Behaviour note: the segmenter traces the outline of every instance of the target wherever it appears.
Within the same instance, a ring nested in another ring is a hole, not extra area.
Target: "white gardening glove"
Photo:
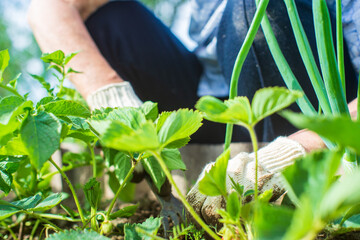
[[[279,177],[282,170],[293,163],[296,158],[305,155],[305,149],[297,142],[284,137],[280,137],[258,151],[259,166],[258,171],[258,187],[259,192],[263,192],[269,189],[273,189],[273,199],[276,199],[284,193],[284,188],[280,177]],[[197,213],[204,219],[207,224],[215,225],[218,221],[220,217],[216,212],[216,209],[225,207],[225,202],[222,196],[213,197],[209,197],[200,193],[198,189],[198,182],[203,176],[205,171],[209,171],[213,163],[206,165],[197,182],[187,195],[187,199]],[[231,190],[231,182],[229,177],[233,178],[234,181],[244,186],[244,191],[254,189],[255,173],[255,162],[254,153],[241,153],[229,160],[227,171],[227,179],[226,184],[228,192]]]
[[[138,107],[142,105],[142,101],[138,98],[129,82],[124,81],[119,83],[110,84],[103,87],[90,94],[86,99],[89,106],[92,110],[97,109],[104,107],[104,108],[109,107],[115,108],[116,107]]]

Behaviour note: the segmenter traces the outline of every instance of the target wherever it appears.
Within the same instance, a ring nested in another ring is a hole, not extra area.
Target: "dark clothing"
[[[168,28],[140,3],[133,1],[115,1],[107,4],[94,13],[86,22],[86,26],[102,54],[122,78],[130,82],[140,99],[158,102],[160,111],[168,111],[180,108],[193,108],[198,99],[197,92],[200,77],[202,73],[202,67],[195,54],[189,51],[172,33]],[[251,0],[228,0],[219,27],[218,34],[217,53],[219,64],[226,80],[230,82],[232,70],[236,57],[247,32],[256,9],[255,2]],[[257,89],[270,86],[284,86],[283,80],[273,60],[262,32],[260,29],[243,67],[239,81],[238,93],[251,99]],[[293,71],[313,105],[317,108],[318,104],[309,79],[296,46],[291,27],[283,1],[270,1],[267,13],[281,48],[287,60]],[[256,130],[259,141],[271,141],[277,136],[290,134],[297,130],[277,115],[273,115],[258,124]],[[192,138],[192,142],[205,143],[222,143],[225,135],[225,125],[205,121],[204,125]],[[317,55],[311,6],[310,1],[298,0],[297,4],[299,12],[315,55]],[[348,96],[350,100],[356,97],[357,81],[347,53],[345,56]],[[250,138],[246,130],[240,127],[234,127],[233,141],[249,142]],[[294,104],[293,109],[298,109]]]

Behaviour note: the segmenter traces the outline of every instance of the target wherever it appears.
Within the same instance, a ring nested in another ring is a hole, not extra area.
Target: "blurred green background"
[[[44,73],[45,67],[39,59],[41,55],[40,51],[28,25],[26,17],[26,11],[31,0],[0,0],[0,50],[8,49],[10,53],[11,58],[9,66],[4,75],[5,79],[11,79],[19,73],[22,73],[18,86],[20,93],[24,94],[30,92],[29,98],[35,101],[39,99],[45,94],[40,85],[29,76],[30,73],[40,75]],[[167,25],[173,29],[175,33],[183,31],[185,24],[182,19],[189,17],[188,10],[189,0],[140,0],[146,5]],[[7,94],[0,90],[0,97]],[[50,76],[50,82],[52,81]]]

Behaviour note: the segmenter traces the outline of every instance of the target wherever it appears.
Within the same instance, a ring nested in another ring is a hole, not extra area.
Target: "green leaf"
[[[180,139],[172,142],[166,145],[166,148],[171,149],[178,149],[183,147],[187,145],[191,139],[190,137],[185,137],[187,138]]]
[[[10,155],[14,156],[19,155],[27,155],[29,154],[28,151],[20,137],[21,136],[17,136],[8,141],[6,145],[0,148],[0,155]]]
[[[66,136],[66,137],[70,137],[81,140],[82,141],[86,143],[90,143],[94,142],[97,138],[90,130],[83,130],[79,129],[77,130],[69,130]]]
[[[350,148],[360,154],[360,143],[357,139],[360,133],[360,122],[352,121],[349,117],[345,116],[324,116],[320,115],[316,116],[307,116],[300,114],[295,113],[288,111],[282,111],[281,115],[298,128],[306,128],[310,130],[315,132],[321,136],[329,140],[338,144],[343,147]]]
[[[132,161],[129,156],[122,152],[118,152],[115,156],[113,162],[114,160],[114,165],[115,169],[114,172],[120,184],[121,185],[124,181],[132,166]]]
[[[170,171],[179,169],[184,171],[187,170],[185,165],[183,161],[182,160],[181,155],[178,149],[163,149],[163,152],[162,150],[161,155],[166,165]]]
[[[28,110],[32,108],[33,104],[31,101],[25,101],[21,98],[16,96],[10,96],[0,100],[0,146],[6,143],[10,139],[13,132],[18,129],[21,123],[26,116],[25,115],[28,111]]]
[[[159,113],[158,110],[158,104],[150,101],[146,101],[140,108],[143,113],[148,121],[149,120],[155,121],[157,118]]]
[[[4,168],[0,167],[0,190],[7,194],[10,192],[11,188],[11,187],[13,180],[12,174],[7,171]]]
[[[39,170],[43,165],[59,147],[60,143],[60,139],[61,125],[54,115],[45,112],[41,112],[35,116],[30,115],[24,122],[20,130],[22,140],[29,154],[30,160],[33,165]]]
[[[102,121],[96,125],[96,121],[93,120],[89,122],[95,130],[102,134],[100,137],[101,142],[104,146],[122,151],[139,152],[156,149],[159,147],[159,142],[157,136],[155,127],[153,123],[149,121],[142,124],[136,130],[126,125],[122,122],[118,121],[106,122],[108,121]],[[108,127],[102,128],[104,127],[103,123],[108,124]]]
[[[139,204],[135,204],[137,205],[133,205],[127,206],[111,214],[110,217],[111,221],[112,219],[121,218],[126,218],[130,217],[134,215],[136,211],[139,206]]]
[[[241,201],[240,201],[238,193],[234,191],[235,192],[230,193],[227,199],[226,208],[226,210],[234,221],[238,221],[240,219],[241,209]]]
[[[254,220],[254,227],[257,234],[256,239],[262,240],[277,239],[283,239],[288,228],[292,220],[293,214],[293,210],[282,207],[273,206],[269,205],[262,204],[260,205]]]
[[[75,240],[81,240],[85,239],[92,240],[109,240],[109,238],[108,238],[97,233],[97,232],[85,230],[86,231],[74,230],[65,230],[65,231],[53,234],[52,234],[46,239],[49,240],[70,240],[68,239]]]
[[[164,183],[166,179],[166,176],[157,160],[156,161],[155,157],[148,157],[150,158],[143,159],[141,160],[142,166],[143,166],[145,171],[148,173],[152,180],[152,181],[159,191],[160,192],[161,187]]]
[[[71,100],[60,100],[58,101],[53,101],[43,105],[44,108],[46,112],[54,113],[53,114],[58,117],[65,116],[67,117],[70,116],[86,118],[90,117],[90,112],[86,107],[79,103],[75,101]]]
[[[34,208],[41,199],[41,196],[38,194],[35,195],[27,198],[25,198],[18,201],[12,202],[11,203],[11,204],[21,209],[25,210]]]
[[[4,50],[0,51],[0,84],[3,80],[2,76],[4,71],[7,67],[9,63],[10,59],[10,56],[8,50]]]
[[[202,124],[202,117],[200,113],[196,111],[185,109],[180,109],[179,111],[173,112],[167,117],[162,126],[158,134],[160,142],[164,148],[169,144],[175,141],[186,138],[195,133]]]
[[[101,191],[100,182],[97,181],[96,178],[90,178],[88,182],[85,185],[83,189],[87,200],[92,208],[97,208],[97,206],[100,200],[101,196]]]
[[[321,200],[330,187],[335,177],[335,175],[340,164],[343,151],[326,151],[314,152],[297,161],[291,166],[286,169],[283,173],[285,179],[289,196],[294,203],[301,206],[300,198],[304,195],[308,196],[311,202],[314,211],[317,211]]]
[[[28,209],[32,211],[36,211],[43,212],[49,210],[57,205],[62,201],[67,198],[68,198],[69,195],[65,193],[51,193],[50,195],[38,204],[37,204],[34,208]]]
[[[291,91],[285,88],[279,87],[271,87],[269,88],[265,88],[261,89],[256,92],[252,101],[252,111],[254,115],[255,119],[253,124],[260,121],[266,117],[271,115],[278,111],[283,109],[287,107],[293,103],[299,98],[303,96],[302,92],[296,91]]]
[[[204,176],[203,177],[199,182],[199,191],[203,194],[207,195],[208,196],[219,196],[217,195],[227,196],[226,181],[226,173],[229,157],[230,159],[230,150],[228,149],[220,155],[217,159],[215,163],[212,165],[210,170],[205,170]]]
[[[64,63],[64,65],[67,65],[69,61],[79,53],[80,52],[73,52],[75,53],[71,53],[65,56]]]
[[[359,213],[360,215],[360,204],[356,204],[356,205],[350,208],[346,213],[342,219],[340,223],[340,225],[343,225],[345,221],[346,221],[350,218],[356,215],[359,215],[360,217]],[[359,228],[360,226],[360,225],[358,226]]]
[[[36,75],[30,74],[32,78],[36,79],[43,87],[48,93],[48,94],[52,96],[53,94],[53,90],[55,89],[52,89],[50,83],[46,81],[44,77]]]
[[[14,121],[16,119],[13,119],[22,113],[23,113],[25,108],[32,108],[32,103],[31,101],[27,101],[25,102],[22,98],[15,96],[10,96],[4,98],[0,100],[0,124],[5,125],[9,124],[10,121]]]
[[[204,96],[198,101],[195,107],[201,111],[205,113],[204,118],[208,119],[208,120],[221,123],[225,123],[242,124],[244,123],[249,124],[251,117],[251,111],[249,100],[245,97],[238,97],[232,100],[226,101],[224,103],[220,100],[214,97],[210,96]]]
[[[324,197],[321,202],[320,208],[321,216],[327,220],[331,220],[336,218],[344,214],[349,208],[359,204],[360,200],[360,184],[353,184],[360,182],[360,171],[357,169],[355,173],[347,176],[344,176],[341,180],[336,182],[329,190]]]
[[[46,53],[42,55],[41,59],[46,63],[54,63],[58,65],[62,66],[64,62],[65,56],[64,52],[60,50],[57,50],[57,51],[50,53]]]
[[[173,112],[162,112],[159,116],[156,122],[156,130],[158,133],[164,124],[166,120],[172,113]]]
[[[21,209],[16,206],[13,205],[5,201],[1,200],[0,201],[0,221],[5,219],[21,211]]]
[[[232,188],[240,195],[238,196],[242,196],[244,192],[244,186],[239,184],[238,182],[234,182],[236,181],[231,177],[229,175],[229,178],[231,182]]]
[[[12,174],[16,172],[20,165],[21,158],[11,157],[12,156],[8,156],[3,158],[0,162],[0,190],[7,194],[10,192],[13,179]]]
[[[125,236],[125,240],[152,240],[152,238],[151,237],[136,231],[136,228],[140,228],[142,230],[146,232],[150,235],[154,235],[155,236],[161,225],[161,218],[156,218],[150,217],[144,222],[140,224],[135,224],[129,225],[131,224],[125,224],[124,228]]]

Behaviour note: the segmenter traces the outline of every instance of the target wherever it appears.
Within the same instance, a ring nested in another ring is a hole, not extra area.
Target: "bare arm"
[[[68,54],[72,52],[80,51],[77,57],[70,62],[70,67],[84,74],[75,74],[71,80],[80,93],[85,99],[91,93],[101,87],[111,83],[121,82],[123,81],[111,67],[101,54],[88,32],[83,21],[94,11],[109,0],[32,0],[28,13],[28,18],[36,38],[43,52],[51,52],[59,49]]]
[[[325,148],[326,146],[320,137],[316,134],[315,133],[308,130],[301,130],[289,136],[289,138],[298,142],[304,147],[307,152],[310,152],[314,150]],[[355,119],[357,115],[357,99],[355,99],[348,104],[350,114],[353,120],[354,119]]]

